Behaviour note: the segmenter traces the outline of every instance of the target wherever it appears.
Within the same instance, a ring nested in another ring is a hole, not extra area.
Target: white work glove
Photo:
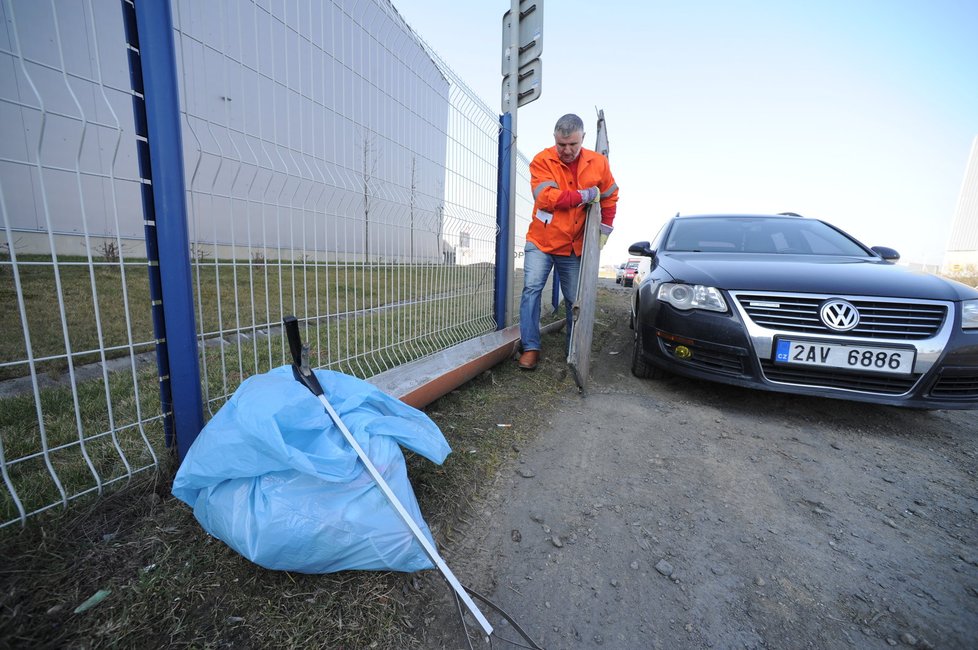
[[[608,234],[602,232],[599,236],[599,250],[603,250],[604,247],[608,240],[609,236]]]
[[[581,205],[596,203],[600,200],[600,192],[597,185],[583,190],[578,190],[581,197]]]

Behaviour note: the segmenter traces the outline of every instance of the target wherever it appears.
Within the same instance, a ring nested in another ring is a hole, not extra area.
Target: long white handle
[[[374,480],[381,489],[400,517],[421,545],[429,558],[438,568],[475,618],[487,635],[492,635],[493,628],[475,604],[408,513],[329,402],[318,379],[308,363],[308,347],[302,344],[297,317],[288,314],[282,319],[293,361],[292,368],[295,379],[317,396],[332,420],[340,430],[346,440],[355,451]]]
[[[492,635],[493,628],[432,545],[400,502],[389,486],[333,408],[325,396],[321,394],[317,396],[332,419],[347,441],[355,451],[374,480],[384,493],[401,518],[422,546],[429,558],[441,572],[469,610],[480,624],[486,635]]]

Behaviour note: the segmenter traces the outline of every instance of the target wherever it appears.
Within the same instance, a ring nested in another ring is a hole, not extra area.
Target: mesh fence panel
[[[215,412],[245,378],[286,362],[287,350],[279,326],[287,313],[299,317],[314,365],[366,377],[494,330],[493,309],[498,118],[383,0],[298,0],[282,3],[177,0],[173,5],[196,316],[203,392],[209,414]],[[158,467],[166,453],[159,396],[137,152],[124,14],[132,5],[118,0],[43,1],[0,0],[5,30],[0,35],[0,295],[5,308],[0,311],[0,528]],[[531,209],[527,159],[518,157],[515,301],[520,297],[523,239]]]
[[[0,38],[0,60],[4,74],[0,87],[0,211],[3,235],[0,239],[0,374],[0,463],[4,489],[0,491],[0,525],[8,525],[131,477],[133,473],[158,466],[162,438],[161,411],[153,357],[154,341],[150,319],[139,178],[136,167],[128,67],[119,2],[4,2],[0,6],[6,30]]]
[[[185,142],[193,251],[206,400],[213,412],[245,377],[287,362],[278,326],[285,314],[297,315],[311,349],[311,364],[366,377],[495,329],[493,314],[498,117],[411,31],[391,5],[384,2],[301,2],[269,7],[247,3],[178,2],[174,17],[186,126]]]

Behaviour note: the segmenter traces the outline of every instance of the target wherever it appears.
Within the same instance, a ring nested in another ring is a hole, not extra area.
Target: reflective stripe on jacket
[[[578,190],[597,186],[601,193],[601,205],[603,213],[617,204],[618,188],[611,173],[607,158],[593,151],[582,148],[579,155],[577,170],[577,178],[573,178],[570,170],[560,159],[554,146],[538,153],[530,164],[531,188],[534,199],[534,209],[526,239],[534,244],[543,252],[559,255],[581,255],[586,217],[585,205],[557,210],[558,199],[565,190]],[[610,210],[611,217],[603,220],[607,226],[611,226],[614,210]]]

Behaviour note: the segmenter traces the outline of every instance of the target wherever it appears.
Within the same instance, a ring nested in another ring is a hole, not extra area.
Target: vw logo
[[[851,304],[844,300],[838,299],[834,299],[825,302],[821,307],[819,313],[821,320],[828,328],[838,331],[849,331],[858,325],[860,316],[858,310]]]

